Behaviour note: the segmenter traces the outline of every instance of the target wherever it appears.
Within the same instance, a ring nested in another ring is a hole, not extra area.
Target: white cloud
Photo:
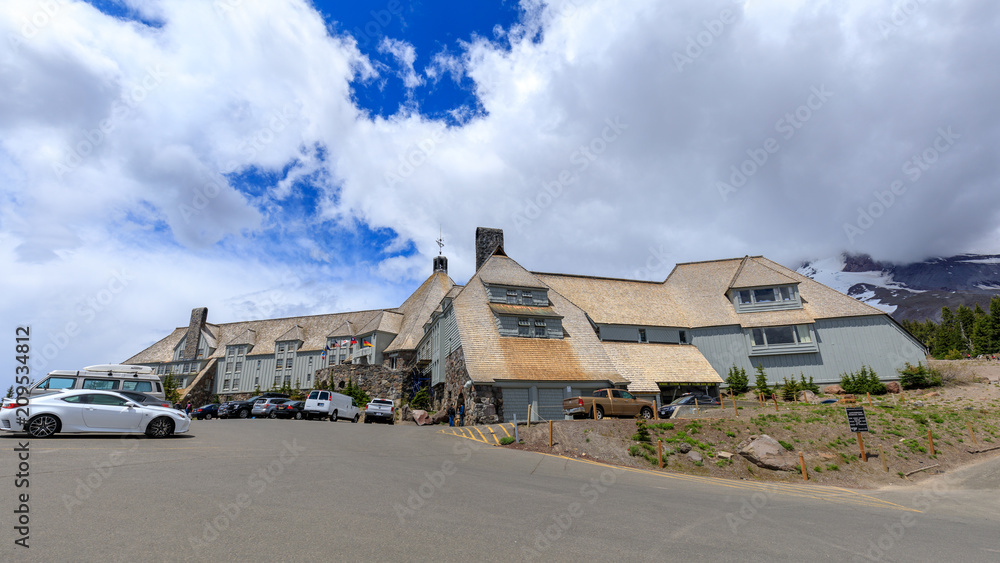
[[[60,354],[59,368],[123,359],[186,320],[189,309],[206,304],[215,323],[255,314],[268,299],[282,315],[399,305],[413,279],[429,273],[439,227],[443,228],[453,278],[462,284],[473,271],[475,226],[505,227],[508,253],[531,269],[607,275],[665,277],[672,263],[761,253],[794,266],[800,258],[832,256],[846,249],[899,260],[994,248],[1000,195],[996,172],[1000,78],[990,72],[1000,51],[999,7],[984,0],[920,3],[917,12],[899,15],[897,2],[659,1],[522,2],[523,21],[493,38],[469,37],[434,54],[418,52],[404,40],[386,39],[380,47],[396,59],[395,78],[363,56],[350,36],[330,36],[322,17],[303,0],[246,1],[221,12],[210,2],[163,0],[128,5],[163,25],[157,29],[111,18],[80,2],[61,3],[44,25],[24,30],[40,3],[0,2],[0,261],[7,323],[34,323],[42,346],[71,320],[80,301],[101,291],[115,268],[137,271],[137,279]],[[453,127],[421,115],[415,103],[389,117],[370,117],[351,101],[357,81],[400,79],[416,99],[427,86],[414,66],[421,55],[432,61],[422,72],[432,82],[469,77],[486,112]],[[383,256],[351,263],[348,253],[329,248],[308,218],[281,215],[303,180],[310,183],[321,216],[346,231],[358,222],[400,234]],[[272,174],[277,180],[259,194],[228,183],[231,172]],[[745,184],[721,198],[718,185],[743,166],[754,170]],[[414,242],[418,256],[399,256],[406,240]],[[850,240],[843,225],[868,225]],[[957,136],[950,145],[937,140],[949,127]],[[266,256],[275,245],[289,249],[289,256]],[[295,262],[299,254],[312,257],[312,265]],[[276,232],[287,238],[263,245]],[[815,88],[833,92],[819,101]]]

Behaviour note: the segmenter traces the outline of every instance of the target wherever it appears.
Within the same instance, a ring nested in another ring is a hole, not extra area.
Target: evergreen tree
[[[768,396],[770,396],[771,392],[766,373],[761,362],[757,364],[756,371],[755,388],[759,393],[763,393]]]
[[[738,395],[748,392],[749,387],[749,382],[744,368],[739,368],[734,364],[729,370],[726,382],[733,394]]]
[[[988,353],[993,353],[1000,352],[1000,296],[995,296],[991,298],[989,309],[989,313],[993,330],[991,338],[991,345]]]
[[[942,307],[942,319],[940,324],[939,324],[932,351],[932,355],[936,358],[941,359],[945,357],[951,349],[957,349],[961,344],[961,336],[956,324],[954,315],[948,307]]]
[[[993,324],[992,317],[984,313],[976,318],[973,329],[972,338],[973,349],[972,353],[974,356],[991,353],[994,329]],[[981,311],[978,305],[976,310]]]
[[[960,305],[955,315],[959,334],[959,339],[956,346],[952,347],[962,352],[971,352],[972,348],[972,336],[975,320],[975,315],[972,309],[964,305]]]
[[[14,396],[14,387],[12,384],[8,389],[6,393],[5,398],[13,398]]]

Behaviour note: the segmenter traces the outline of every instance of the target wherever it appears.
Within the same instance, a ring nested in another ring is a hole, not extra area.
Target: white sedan
[[[44,438],[59,432],[85,432],[144,433],[148,436],[158,438],[185,432],[190,428],[190,418],[183,412],[175,409],[149,405],[142,405],[114,392],[91,390],[73,390],[57,392],[31,398],[27,405],[21,407],[15,402],[5,403],[0,411],[0,430],[15,432],[26,432],[34,438]]]

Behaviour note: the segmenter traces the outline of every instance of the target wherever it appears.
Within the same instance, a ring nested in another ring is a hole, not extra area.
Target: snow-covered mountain
[[[809,262],[798,268],[798,272],[888,313],[898,320],[940,320],[940,311],[943,306],[955,308],[963,304],[973,307],[978,304],[987,309],[991,296],[1000,294],[1000,256],[967,254],[946,258],[935,258],[920,262],[901,265],[874,261],[867,255],[846,255]]]

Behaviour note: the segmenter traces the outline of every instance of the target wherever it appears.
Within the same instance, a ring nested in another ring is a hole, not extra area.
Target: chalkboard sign
[[[847,416],[850,430],[852,432],[869,432],[866,416],[863,407],[846,407]]]

